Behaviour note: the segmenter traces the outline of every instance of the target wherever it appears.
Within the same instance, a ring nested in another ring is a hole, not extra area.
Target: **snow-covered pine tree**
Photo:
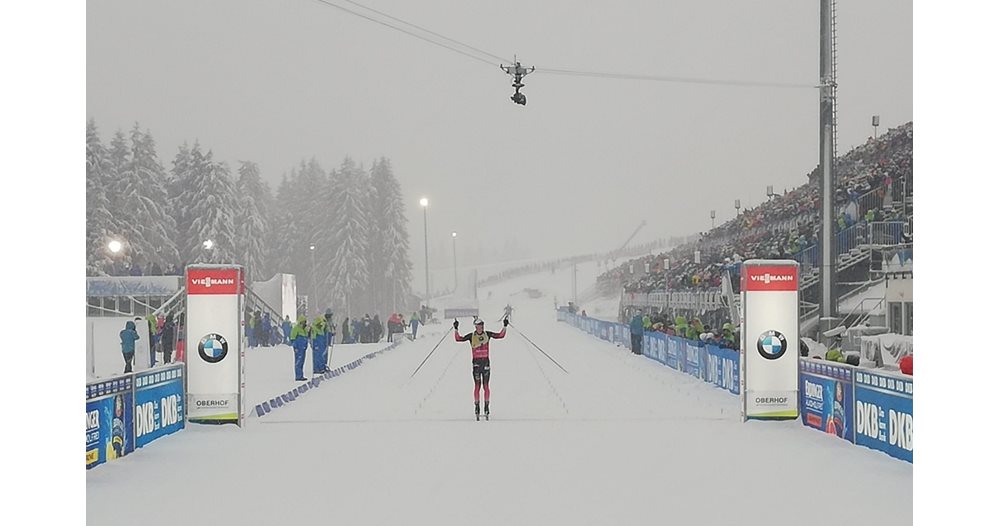
[[[378,231],[373,234],[373,240],[379,245],[373,250],[381,264],[379,270],[382,282],[379,286],[381,310],[400,311],[409,296],[413,265],[409,258],[409,238],[405,210],[400,186],[392,170],[390,161],[383,157],[372,167],[372,183],[375,189],[377,211],[375,215],[378,225]]]
[[[137,226],[141,230],[143,238],[148,245],[146,261],[160,265],[161,271],[178,263],[179,256],[174,240],[176,236],[176,225],[169,211],[170,206],[167,189],[168,176],[156,153],[155,141],[149,131],[141,132],[137,122],[131,133],[132,153],[129,170],[140,184],[140,222]]]
[[[252,282],[271,278],[267,271],[265,257],[269,220],[266,207],[267,196],[265,187],[261,179],[259,167],[254,162],[240,161],[236,186],[239,203],[235,223],[236,233],[236,253],[238,260],[243,262],[247,269],[247,281]]]
[[[323,297],[328,292],[321,282],[328,264],[328,259],[324,259],[320,254],[329,247],[323,237],[329,228],[329,224],[325,224],[323,215],[328,206],[326,202],[324,190],[329,180],[323,168],[316,159],[312,158],[308,162],[302,160],[290,179],[291,203],[282,203],[291,213],[293,229],[283,245],[287,246],[296,268],[297,284],[302,294],[309,296],[310,309],[322,311],[330,302]],[[310,250],[309,246],[316,246],[315,252]]]
[[[335,212],[333,222],[329,225],[328,250],[332,253],[324,280],[331,288],[335,305],[344,310],[346,316],[359,315],[359,310],[370,304],[368,256],[370,221],[369,200],[365,193],[368,187],[367,176],[350,158],[346,158],[338,171],[334,173],[330,183],[329,204]]]
[[[191,149],[186,140],[179,148],[172,162],[172,167],[169,173],[167,186],[170,216],[174,219],[176,228],[174,241],[180,253],[184,253],[181,247],[185,246],[184,239],[190,222],[185,215],[185,207],[181,197],[186,187],[191,171],[193,162]],[[199,148],[196,141],[195,149]]]
[[[130,146],[125,145],[124,135],[118,132],[112,142],[111,163],[117,173],[112,208],[117,228],[122,234],[126,249],[126,256],[131,262],[143,265],[154,263],[163,268],[176,262],[177,254],[173,239],[175,225],[167,210],[167,196],[165,188],[165,172],[156,155],[154,142],[149,132],[142,133],[137,122],[130,134]]]
[[[117,258],[117,262],[126,269],[131,265],[134,254],[131,248],[134,234],[123,210],[122,179],[131,155],[131,151],[124,133],[120,129],[115,132],[109,144],[109,164],[107,194],[110,205],[109,210],[111,214],[114,229],[121,237],[120,241],[123,245],[123,250]]]
[[[110,208],[109,187],[113,179],[112,168],[109,153],[101,141],[94,121],[91,117],[87,123],[86,152],[86,272],[88,276],[105,275],[111,272],[114,260],[108,249],[108,243],[117,237]]]
[[[273,219],[269,236],[270,244],[273,248],[271,255],[272,268],[277,272],[294,274],[298,277],[297,284],[300,294],[306,294],[304,276],[301,272],[301,262],[295,259],[296,255],[296,246],[301,244],[293,211],[297,206],[294,190],[294,179],[296,175],[293,168],[291,178],[284,174],[278,187],[273,205],[270,214]]]
[[[182,197],[187,194],[193,195],[187,201],[186,213],[190,221],[184,241],[183,251],[185,259],[188,263],[232,263],[240,261],[236,253],[234,219],[238,202],[233,181],[226,163],[213,161],[211,150],[202,157],[198,151],[193,150],[191,175]],[[202,243],[210,240],[213,244],[212,248],[206,249]]]

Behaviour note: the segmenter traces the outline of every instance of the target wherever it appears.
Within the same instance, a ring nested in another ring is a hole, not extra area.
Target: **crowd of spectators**
[[[809,177],[810,182],[797,188],[774,195],[757,207],[743,211],[735,218],[701,235],[699,240],[653,256],[648,255],[625,263],[602,274],[598,279],[598,288],[604,291],[623,287],[626,292],[641,292],[719,289],[726,269],[734,269],[743,259],[762,258],[790,258],[818,244],[820,199],[817,168]],[[889,192],[900,195],[899,188],[906,184],[912,191],[912,122],[889,131],[876,139],[871,139],[838,159],[837,166],[838,190],[836,194],[838,209],[835,231],[840,233],[860,222],[888,221],[906,219],[901,209],[894,207],[883,208],[882,203]],[[859,205],[864,196],[876,198],[863,200],[877,205]]]
[[[147,263],[143,265],[136,261],[129,265],[117,260],[108,270],[108,276],[178,276],[183,274],[184,265],[172,265],[165,268],[161,267],[158,263]]]
[[[729,322],[723,322],[714,327],[704,323],[700,317],[694,317],[689,321],[683,316],[671,317],[665,313],[655,313],[651,315],[635,313],[629,322],[630,332],[632,336],[632,351],[637,354],[641,353],[642,336],[644,332],[660,332],[670,336],[674,336],[734,350],[739,348],[739,329]]]

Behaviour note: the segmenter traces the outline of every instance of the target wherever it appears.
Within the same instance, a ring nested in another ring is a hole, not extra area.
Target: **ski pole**
[[[447,330],[439,341],[432,349],[411,375],[410,378],[412,379],[413,377],[436,350],[446,337],[449,333]]]
[[[558,367],[562,370],[568,375],[570,373],[563,367],[554,359],[532,341],[526,336],[522,332],[515,328],[515,331],[533,346],[550,360]],[[508,324],[512,327],[513,327],[513,324]]]

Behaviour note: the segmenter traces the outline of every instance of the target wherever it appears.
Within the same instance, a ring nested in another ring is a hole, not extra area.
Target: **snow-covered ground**
[[[553,294],[563,303],[572,288],[569,271],[527,276],[489,287],[490,300],[482,299],[482,316],[493,331],[507,301],[516,308],[507,338],[491,343],[491,422],[474,421],[469,344],[445,340],[413,379],[410,375],[448,327],[423,327],[424,337],[383,354],[261,418],[250,418],[245,428],[191,425],[184,431],[87,473],[87,519],[92,524],[131,524],[140,517],[143,525],[370,524],[684,524],[840,525],[854,519],[881,526],[912,523],[912,465],[806,428],[798,422],[739,422],[738,397],[554,321]],[[289,351],[275,349],[249,354],[247,374],[248,392],[288,388],[265,371],[277,371],[291,379]],[[568,370],[566,375],[517,333],[521,331]],[[334,356],[347,361],[355,350],[334,349]],[[541,289],[543,298],[529,300],[524,288]],[[473,329],[466,318],[461,330]]]

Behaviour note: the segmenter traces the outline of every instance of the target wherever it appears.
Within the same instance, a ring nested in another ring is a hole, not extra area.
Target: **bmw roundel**
[[[202,338],[198,345],[198,351],[201,358],[205,361],[211,363],[217,363],[224,359],[228,352],[228,341],[222,336],[215,333],[210,333]]]
[[[775,360],[783,356],[787,348],[787,344],[785,336],[776,330],[769,330],[761,334],[758,339],[756,347],[760,355],[764,358],[770,360]]]

